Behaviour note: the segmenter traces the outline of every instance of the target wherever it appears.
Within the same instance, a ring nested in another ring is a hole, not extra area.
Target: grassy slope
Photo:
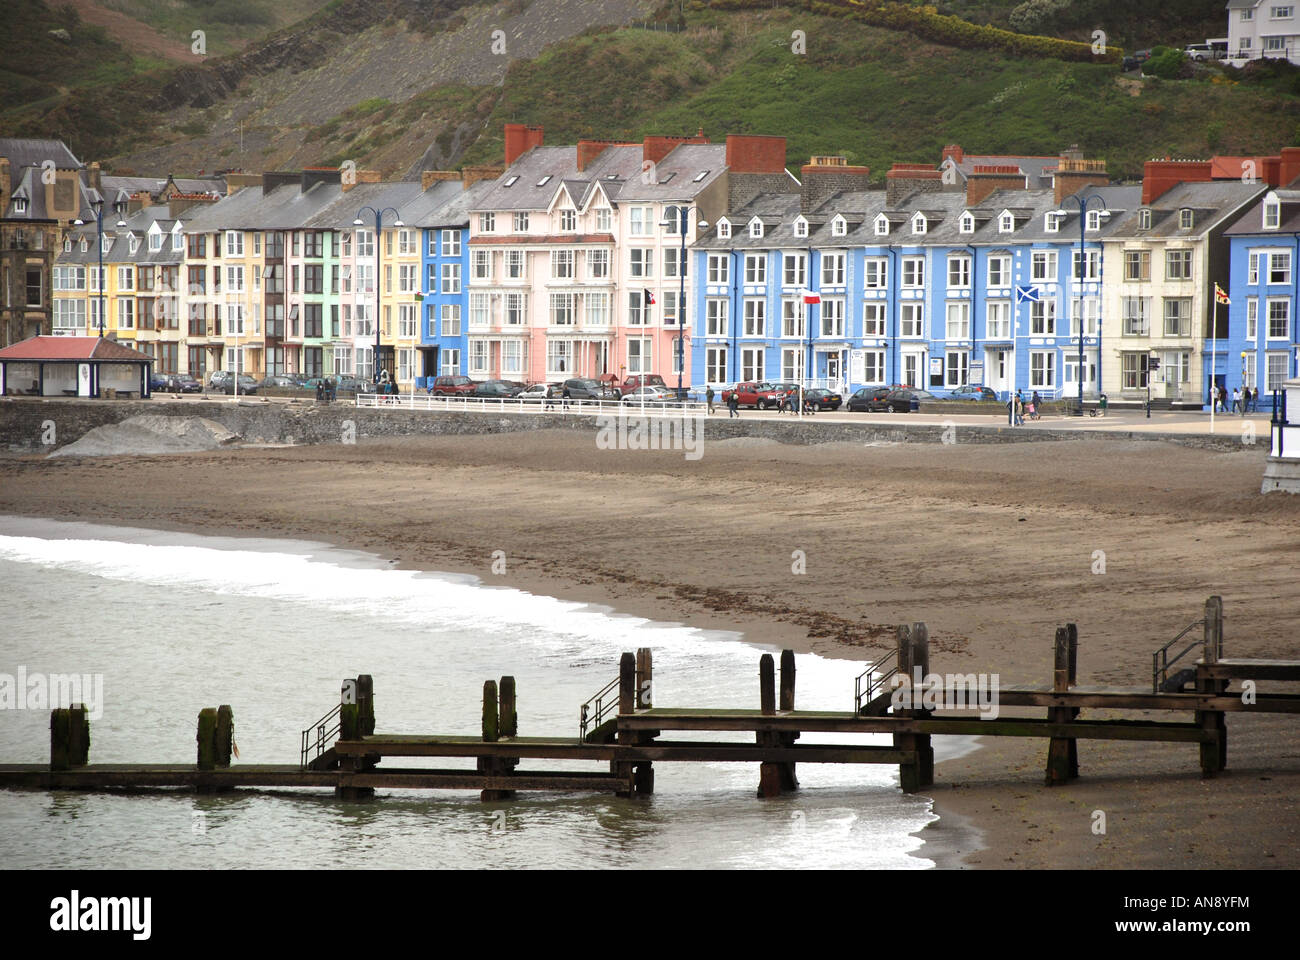
[[[1226,0],[1073,0],[1063,9],[1047,16],[1031,31],[1074,40],[1090,40],[1093,29],[1103,29],[1111,43],[1129,50],[1147,48],[1160,44],[1182,46],[1188,43],[1227,35]],[[1023,0],[930,0],[939,12],[961,17],[975,23],[1011,29],[1011,13],[1023,4]]]
[[[242,48],[275,30],[299,21],[327,5],[330,0],[99,0],[103,6],[116,10],[153,27],[161,33],[190,45],[193,30],[204,30],[208,55],[217,56]]]
[[[680,35],[628,30],[585,37],[553,48],[535,61],[514,65],[487,129],[491,133],[468,152],[467,163],[499,157],[501,122],[543,123],[548,142],[571,142],[579,136],[638,137],[651,132],[694,132],[698,126],[717,139],[732,131],[787,135],[791,164],[814,154],[836,153],[872,167],[878,177],[895,160],[932,160],[946,143],[959,142],[970,151],[1051,154],[1077,142],[1089,156],[1106,157],[1114,174],[1137,174],[1150,156],[1270,152],[1291,143],[1300,117],[1300,98],[1258,87],[1197,81],[1120,83],[1114,65],[1068,64],[1052,60],[1014,60],[986,51],[949,48],[850,21],[826,19],[779,10],[760,15],[698,12],[690,20],[696,30]],[[792,56],[788,39],[794,27],[807,31],[807,56]]]

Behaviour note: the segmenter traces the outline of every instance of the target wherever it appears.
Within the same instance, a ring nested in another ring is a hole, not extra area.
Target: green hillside
[[[513,66],[482,138],[466,153],[465,162],[484,162],[500,156],[500,128],[506,121],[543,124],[548,142],[571,142],[579,136],[638,138],[652,132],[758,133],[787,135],[791,164],[815,154],[841,154],[870,167],[879,178],[893,161],[933,160],[945,144],[955,142],[979,152],[1050,154],[1077,142],[1089,156],[1106,157],[1114,174],[1140,174],[1142,162],[1153,156],[1272,152],[1293,142],[1300,117],[1300,98],[1271,86],[1222,78],[1164,81],[1121,74],[1115,65],[1014,57],[989,49],[960,49],[923,41],[911,34],[787,9],[735,12],[692,10],[684,34],[621,29],[555,46],[537,60]],[[791,33],[799,28],[807,35],[806,55],[791,54]]]

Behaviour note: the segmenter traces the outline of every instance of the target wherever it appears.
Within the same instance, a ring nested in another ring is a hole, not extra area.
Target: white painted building
[[[1263,57],[1286,58],[1293,63],[1300,64],[1300,0],[1229,0],[1227,5],[1228,19],[1228,58],[1238,63]]]

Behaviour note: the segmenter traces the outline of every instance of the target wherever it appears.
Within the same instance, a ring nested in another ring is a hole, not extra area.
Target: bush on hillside
[[[1192,76],[1193,70],[1190,62],[1182,50],[1174,48],[1162,48],[1163,52],[1157,54],[1153,51],[1152,57],[1142,65],[1144,75],[1153,76],[1167,80],[1186,79]]]

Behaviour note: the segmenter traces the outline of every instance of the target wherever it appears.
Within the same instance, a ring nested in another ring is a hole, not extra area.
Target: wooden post
[[[213,708],[203,708],[198,715],[196,740],[197,746],[197,765],[199,770],[207,771],[214,770],[216,766],[216,744],[217,710]]]
[[[767,715],[775,714],[777,702],[776,698],[774,661],[771,654],[763,654],[760,659],[760,709],[762,714]]]
[[[1052,737],[1049,741],[1049,747],[1046,771],[1046,782],[1049,786],[1063,784],[1070,780],[1070,758],[1072,738],[1062,737]],[[1055,634],[1054,657],[1053,692],[1068,693],[1070,672],[1070,637],[1067,627],[1058,627]],[[1058,723],[1070,722],[1071,708],[1048,707],[1048,721]]]
[[[795,711],[796,673],[795,655],[792,650],[786,649],[781,651],[780,666],[779,707],[780,712],[791,712]],[[799,783],[797,778],[795,762],[779,762],[780,786],[783,791],[792,791],[798,789]],[[792,747],[801,734],[792,731],[778,734],[776,740],[781,746]]]
[[[913,686],[911,627],[901,623],[897,629],[897,671],[906,689],[905,707],[894,711],[895,716],[906,718],[914,716],[915,698],[918,693]],[[894,733],[893,737],[894,747],[909,754],[899,765],[900,786],[904,793],[913,793],[920,789],[920,772],[917,735],[912,733]]]
[[[339,739],[343,741],[355,741],[361,738],[366,727],[365,711],[370,711],[369,730],[373,734],[373,690],[370,676],[346,679],[342,685],[339,720]],[[350,775],[362,772],[374,766],[369,757],[341,756],[339,760],[339,782],[335,788],[335,796],[346,802],[355,802],[373,798],[374,788],[343,785],[350,782]],[[352,703],[347,701],[349,690],[353,695]]]
[[[50,725],[51,737],[51,770],[66,770],[73,767],[86,765],[88,761],[89,735],[89,720],[85,704],[74,704],[69,708],[56,708],[51,711]]]
[[[1071,689],[1077,685],[1078,627],[1073,623],[1067,623],[1066,628],[1068,637],[1069,651],[1068,684]],[[1077,779],[1079,775],[1078,756],[1078,742],[1076,738],[1069,738],[1069,771],[1070,779]],[[1071,721],[1076,720],[1081,712],[1079,708],[1070,708],[1067,715]]]
[[[636,699],[635,707],[639,710],[651,708],[653,695],[652,687],[653,673],[652,652],[650,648],[638,648],[636,655],[636,672],[637,676]]]
[[[231,762],[233,738],[233,717],[232,708],[228,705],[222,705],[217,710],[217,717],[215,735],[215,762],[218,767],[229,767]]]
[[[375,728],[375,714],[373,680],[371,675],[360,675],[356,678],[357,690],[357,704],[359,709],[360,736],[369,736],[374,734]]]
[[[1212,741],[1200,743],[1200,758],[1203,777],[1214,777],[1218,771],[1226,768],[1227,750],[1226,717],[1223,711],[1206,710],[1195,712],[1195,720],[1202,729],[1213,736]],[[1222,655],[1223,633],[1223,614],[1221,597],[1216,595],[1208,598],[1205,604],[1202,661],[1207,666],[1216,664]],[[1226,682],[1198,675],[1196,684],[1198,692],[1219,694],[1226,690]]]
[[[637,700],[637,656],[630,652],[621,653],[619,668],[619,716],[629,715],[635,712]],[[611,769],[626,785],[627,789],[616,791],[616,795],[624,797],[631,796],[635,791],[635,765],[629,761],[611,761]],[[617,732],[617,742],[621,744],[635,744],[638,739],[634,732],[625,730],[620,725]]]
[[[922,678],[929,677],[930,671],[928,628],[924,622],[914,622],[912,626],[910,642],[911,654],[911,661],[914,671],[919,668]],[[917,778],[919,787],[931,786],[933,782],[934,754],[930,734],[918,734],[915,739],[917,754]],[[926,717],[930,716],[930,711],[921,711],[918,716]]]
[[[760,658],[760,712],[764,715],[775,715],[777,704],[774,660],[771,654],[763,654]],[[760,780],[757,795],[761,798],[769,798],[779,796],[782,784],[780,763],[760,760]],[[770,731],[760,730],[756,732],[756,743],[761,747],[776,746],[780,739]]]
[[[514,676],[505,676],[500,679],[499,694],[499,712],[500,736],[506,738],[517,737],[516,685]]]
[[[483,683],[482,708],[482,741],[487,742],[496,742],[499,738],[499,706],[497,685],[496,681],[488,680]]]

